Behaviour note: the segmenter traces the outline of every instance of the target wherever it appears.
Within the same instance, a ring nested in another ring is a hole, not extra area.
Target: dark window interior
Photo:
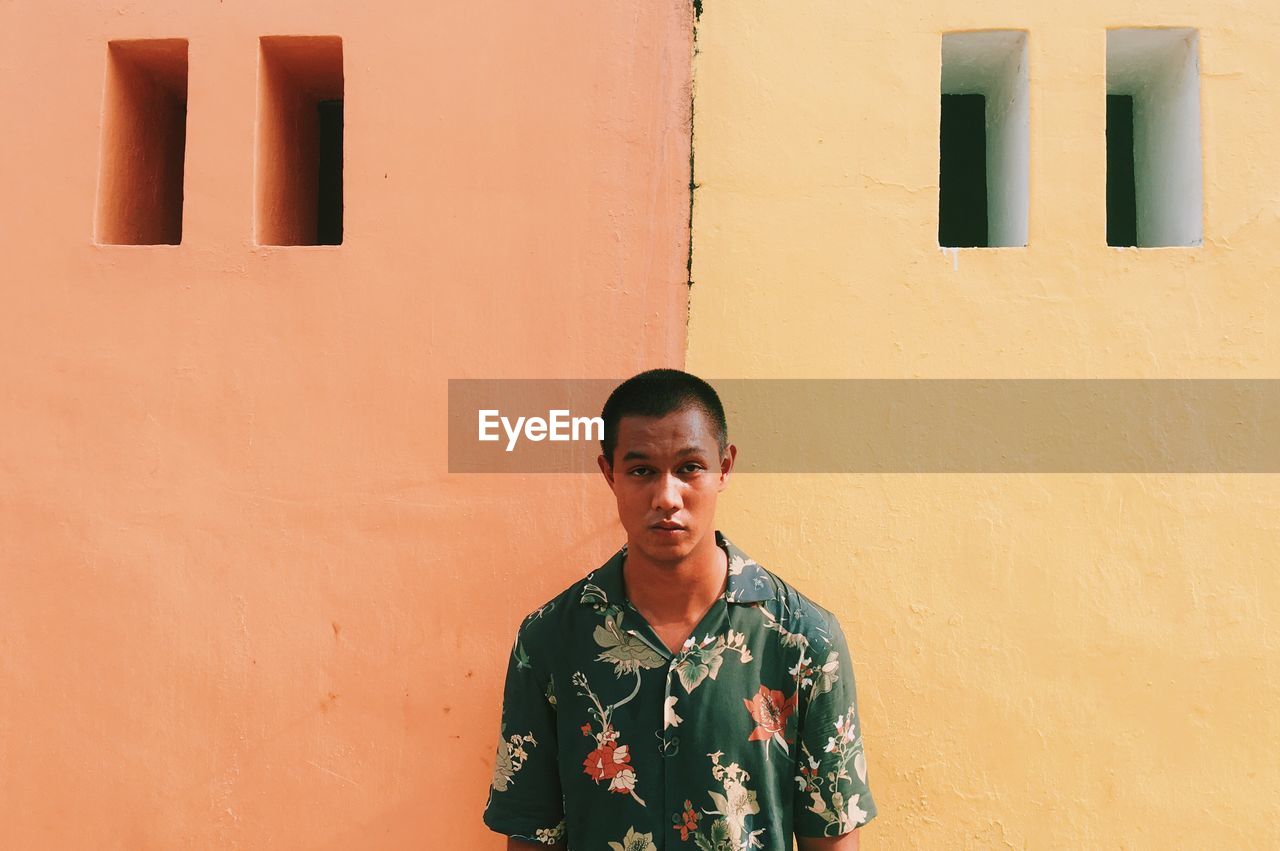
[[[942,94],[941,99],[939,238],[939,245],[946,247],[985,247],[989,245],[988,230],[986,155],[985,96],[978,94]]]
[[[1106,180],[1106,233],[1108,246],[1136,246],[1136,192],[1134,158],[1133,96],[1128,95],[1107,95],[1106,130],[1107,163]]]
[[[317,231],[317,245],[338,245],[342,243],[343,231],[343,100],[327,100],[318,103],[319,123],[319,167]]]

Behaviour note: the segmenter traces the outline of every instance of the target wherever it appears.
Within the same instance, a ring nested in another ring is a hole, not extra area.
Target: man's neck
[[[718,546],[713,531],[684,559],[675,563],[660,563],[649,560],[629,546],[623,568],[626,593],[631,603],[666,640],[669,634],[678,634],[683,626],[686,636],[724,592],[728,570],[728,559],[723,549]]]

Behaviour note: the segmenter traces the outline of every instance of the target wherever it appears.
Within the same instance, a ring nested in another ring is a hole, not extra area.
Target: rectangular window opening
[[[1198,32],[1191,28],[1132,28],[1108,30],[1106,63],[1107,125],[1107,245],[1148,247],[1201,245],[1203,240],[1203,185],[1200,128]]]
[[[255,174],[255,239],[260,245],[339,245],[343,237],[343,95],[344,83],[341,38],[334,36],[272,36],[260,38],[259,90]]]
[[[180,244],[182,235],[188,72],[188,42],[180,39],[109,41],[100,154],[98,195],[94,239],[99,244],[139,245]]]
[[[1026,31],[991,30],[943,34],[942,47],[941,104],[939,175],[939,244],[944,247],[1017,247],[1026,246],[1028,230],[1029,122],[1030,115]]]

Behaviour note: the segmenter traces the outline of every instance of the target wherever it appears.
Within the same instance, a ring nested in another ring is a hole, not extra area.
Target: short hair
[[[723,406],[717,393],[709,383],[691,374],[679,370],[663,368],[645,371],[626,380],[616,387],[607,399],[602,412],[603,427],[602,450],[611,465],[616,448],[620,421],[625,416],[660,417],[676,412],[693,408],[702,410],[711,422],[721,456],[728,446],[727,424]]]

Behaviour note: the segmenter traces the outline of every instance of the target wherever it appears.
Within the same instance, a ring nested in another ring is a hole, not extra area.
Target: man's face
[[[638,551],[654,562],[675,563],[687,557],[708,534],[713,534],[717,496],[726,486],[737,450],[731,444],[721,456],[711,421],[701,408],[693,407],[660,417],[625,416],[619,422],[617,443],[611,465],[603,454],[598,457],[599,464],[616,498],[620,519],[627,533],[629,549]]]

